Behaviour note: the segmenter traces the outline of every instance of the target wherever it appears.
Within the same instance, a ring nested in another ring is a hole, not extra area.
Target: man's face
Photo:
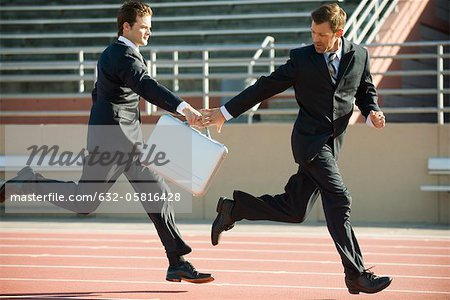
[[[136,21],[132,26],[127,22],[124,23],[123,28],[123,36],[132,42],[137,46],[146,46],[149,38],[151,34],[151,16],[145,16],[141,17],[137,16]]]
[[[338,41],[344,31],[340,28],[337,32],[333,32],[328,22],[320,23],[322,24],[316,24],[313,20],[312,22],[311,29],[312,39],[316,52],[321,53],[335,51],[338,49]]]

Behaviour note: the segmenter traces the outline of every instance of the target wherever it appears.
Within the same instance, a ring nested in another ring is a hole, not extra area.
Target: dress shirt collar
[[[132,42],[128,39],[122,36],[119,36],[118,39],[118,41],[120,41],[124,43],[128,46],[131,47],[139,53],[140,53],[139,48],[138,46],[137,46]]]
[[[339,48],[335,51],[325,52],[323,53],[325,58],[328,60],[329,54],[334,53],[336,53],[336,58],[337,56],[338,61],[340,61],[342,56],[342,38],[339,38],[338,47]]]

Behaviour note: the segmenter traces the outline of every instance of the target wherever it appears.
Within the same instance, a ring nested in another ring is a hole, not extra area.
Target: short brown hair
[[[128,1],[123,4],[118,13],[117,18],[118,32],[118,36],[121,36],[123,33],[123,24],[126,22],[133,26],[136,21],[136,17],[152,16],[153,13],[150,7],[146,4],[142,2],[132,0],[134,1]]]
[[[333,32],[337,32],[339,29],[343,29],[345,25],[347,16],[344,10],[336,3],[326,4],[321,6],[317,9],[312,12],[311,16],[313,20],[316,24],[320,24],[328,22]]]

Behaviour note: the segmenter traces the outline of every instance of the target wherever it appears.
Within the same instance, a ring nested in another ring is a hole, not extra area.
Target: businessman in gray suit
[[[103,51],[98,62],[98,79],[92,94],[93,102],[89,121],[87,145],[88,155],[84,158],[82,175],[79,182],[66,182],[48,179],[26,167],[20,171],[17,176],[2,186],[0,190],[0,201],[4,201],[10,193],[27,194],[33,193],[44,195],[51,193],[63,194],[67,200],[70,195],[94,195],[107,192],[121,174],[125,175],[137,193],[148,195],[167,195],[171,192],[164,181],[141,163],[139,156],[143,149],[143,138],[140,123],[139,101],[140,97],[172,113],[184,115],[191,125],[198,125],[200,113],[159,83],[147,73],[146,62],[139,51],[139,46],[146,46],[150,35],[152,11],[148,5],[138,1],[131,1],[123,4],[117,16],[118,32],[118,39]],[[214,280],[211,274],[199,273],[183,256],[191,252],[191,248],[184,242],[175,223],[174,212],[171,202],[165,201],[143,201],[142,204],[153,223],[164,247],[169,261],[166,280],[177,282],[182,280],[194,283],[205,283]],[[88,214],[94,211],[102,202],[98,198],[91,202],[77,202],[71,201],[53,202],[53,204],[78,213]],[[107,164],[99,162],[102,157],[114,158]],[[124,156],[130,156],[130,160],[120,159]]]
[[[296,100],[300,108],[292,133],[291,143],[294,158],[299,170],[289,180],[283,193],[275,195],[264,195],[257,197],[241,191],[234,191],[232,199],[220,198],[217,207],[218,214],[213,224],[211,232],[212,245],[217,245],[222,232],[233,228],[235,222],[244,219],[298,223],[303,222],[320,194],[322,199],[327,225],[343,264],[345,275],[345,282],[350,293],[375,293],[387,288],[393,279],[389,277],[379,277],[364,267],[363,258],[350,221],[351,196],[343,181],[336,162],[340,151],[346,129],[356,103],[369,126],[382,129],[385,125],[385,119],[377,103],[377,93],[372,81],[369,66],[369,57],[366,49],[349,41],[342,37],[347,13],[336,4],[326,4],[311,13],[312,23],[311,30],[313,44],[291,51],[289,60],[268,76],[263,76],[254,84],[219,108],[204,111],[203,125],[216,125],[219,132],[225,121],[238,116],[258,103],[291,87],[294,88]]]

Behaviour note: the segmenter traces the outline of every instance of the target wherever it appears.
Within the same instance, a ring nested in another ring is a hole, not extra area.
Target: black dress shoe
[[[17,176],[3,183],[0,187],[0,203],[3,203],[10,195],[15,194],[23,194],[23,183],[25,182],[34,180],[36,174],[30,166],[26,166],[17,173]]]
[[[220,239],[221,234],[223,231],[227,231],[233,228],[235,224],[231,216],[231,212],[234,206],[234,201],[223,197],[221,197],[218,202],[217,209],[218,214],[213,223],[211,231],[211,241],[214,246],[218,244]]]
[[[178,266],[169,266],[166,277],[166,281],[176,282],[180,282],[183,280],[188,282],[197,284],[210,282],[215,279],[210,274],[197,272],[193,265],[187,261]]]
[[[370,271],[366,270],[360,276],[352,279],[346,277],[345,281],[347,287],[350,294],[359,294],[360,292],[365,293],[371,294],[379,292],[388,287],[391,283],[393,279],[392,277],[380,277],[376,276],[373,272],[368,272]]]

